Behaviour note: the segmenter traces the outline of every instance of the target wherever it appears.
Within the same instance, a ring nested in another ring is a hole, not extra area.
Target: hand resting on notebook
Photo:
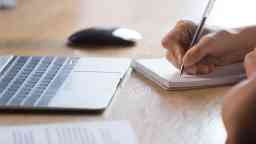
[[[179,69],[183,61],[184,63],[186,73],[193,74],[206,74],[212,72],[217,66],[221,66],[235,63],[242,62],[247,53],[254,49],[256,42],[254,39],[256,36],[256,27],[245,27],[227,30],[220,30],[205,28],[202,35],[200,40],[194,47],[190,48],[189,47],[191,40],[196,29],[196,24],[190,21],[179,21],[174,28],[169,32],[167,34],[162,41],[162,46],[168,50],[167,55],[167,59],[171,62]]]

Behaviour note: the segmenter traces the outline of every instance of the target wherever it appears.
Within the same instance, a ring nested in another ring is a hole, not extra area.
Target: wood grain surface
[[[124,57],[136,58],[161,57],[165,55],[165,51],[161,46],[160,42],[165,33],[172,28],[177,20],[185,18],[196,20],[200,19],[200,17],[207,0],[163,0],[161,1],[153,0],[48,0],[17,0],[17,8],[9,10],[0,10],[0,55],[10,54],[23,55],[52,55],[85,56]],[[133,71],[118,91],[110,107],[102,114],[74,114],[70,115],[64,114],[26,114],[22,113],[18,114],[0,114],[0,125],[27,124],[51,123],[62,122],[116,120],[129,120],[135,130],[141,144],[222,144],[225,140],[225,133],[221,119],[221,107],[224,93],[230,88],[225,87],[201,89],[186,91],[165,91]],[[75,31],[92,26],[118,26],[127,27],[138,31],[143,34],[144,39],[139,42],[136,46],[131,48],[125,47],[94,47],[74,48],[66,46],[66,40],[69,35]],[[214,19],[216,22],[216,15]]]

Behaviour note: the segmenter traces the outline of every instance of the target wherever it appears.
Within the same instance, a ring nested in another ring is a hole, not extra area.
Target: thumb
[[[199,43],[197,44],[193,47],[188,50],[184,56],[183,61],[185,67],[189,67],[196,64],[201,61],[201,60],[207,56],[206,46],[205,46],[202,44]]]
[[[245,69],[247,74],[247,77],[251,77],[255,75],[256,71],[256,66],[255,68],[256,64],[256,59],[255,61],[256,55],[256,50],[254,50],[252,51],[246,55],[244,62]]]

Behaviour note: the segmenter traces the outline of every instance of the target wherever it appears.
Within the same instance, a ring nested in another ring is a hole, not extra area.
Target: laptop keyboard
[[[12,61],[7,66],[3,73],[1,74],[0,81],[0,105],[13,106],[44,106],[48,105],[50,101],[55,95],[68,76],[70,74],[78,59],[79,58],[55,57],[27,57],[17,56],[19,57],[14,57]]]

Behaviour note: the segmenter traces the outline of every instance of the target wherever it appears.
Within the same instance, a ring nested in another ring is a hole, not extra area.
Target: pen
[[[209,0],[206,8],[205,9],[204,14],[203,12],[203,16],[198,27],[197,28],[195,33],[190,44],[190,48],[194,46],[198,41],[201,35],[205,24],[208,17],[210,13],[213,8],[214,4],[216,0]],[[184,71],[184,63],[182,63],[180,70],[180,75],[181,77]]]

